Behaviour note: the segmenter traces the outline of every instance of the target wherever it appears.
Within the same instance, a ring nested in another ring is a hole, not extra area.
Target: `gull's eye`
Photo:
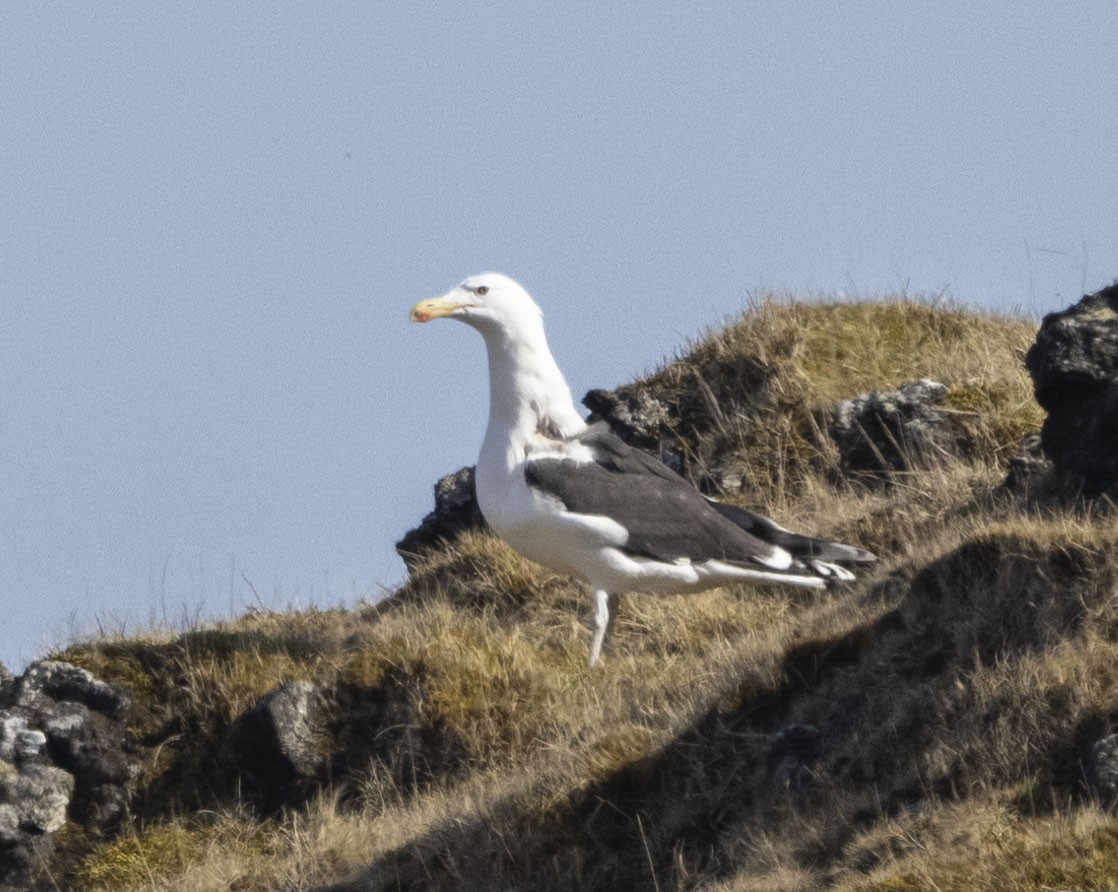
[[[483,296],[487,294],[489,290],[488,286],[483,285],[475,288],[474,290],[476,294]]]

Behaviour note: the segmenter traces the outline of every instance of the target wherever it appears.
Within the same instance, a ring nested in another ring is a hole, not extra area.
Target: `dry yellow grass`
[[[1041,512],[998,492],[1006,455],[1023,432],[1041,421],[1019,360],[1035,329],[1029,322],[904,301],[834,305],[772,299],[707,337],[639,385],[686,406],[688,448],[704,462],[737,455],[750,472],[743,493],[785,524],[872,547],[883,560],[853,587],[809,594],[777,587],[717,590],[684,598],[624,597],[613,656],[594,672],[584,666],[590,606],[581,587],[528,563],[486,534],[469,534],[424,561],[396,597],[377,607],[296,615],[257,614],[184,636],[78,644],[66,654],[106,678],[131,685],[142,704],[135,737],[160,751],[133,822],[115,843],[86,846],[73,888],[125,890],[508,890],[701,889],[723,891],[1111,888],[1118,871],[1118,828],[1084,796],[1082,766],[1089,741],[1118,729],[1118,548],[1113,517],[1054,506]],[[290,676],[311,679],[331,693],[327,747],[347,752],[310,808],[263,821],[239,809],[205,759],[206,747],[251,700]],[[927,376],[948,383],[950,405],[967,415],[977,448],[959,460],[893,477],[888,487],[837,487],[817,414],[833,400]],[[777,733],[792,726],[816,729],[822,743],[793,784],[769,765]],[[383,745],[346,725],[346,715],[371,698],[390,705],[400,723]],[[722,417],[714,418],[702,386],[715,396]]]
[[[1023,355],[1035,335],[1035,323],[969,310],[951,305],[934,306],[906,299],[852,302],[796,301],[781,295],[766,295],[740,317],[707,334],[684,353],[630,388],[654,393],[678,420],[678,430],[671,432],[688,459],[691,475],[698,481],[711,467],[732,465],[740,475],[746,496],[755,501],[796,489],[833,462],[819,428],[826,425],[822,416],[835,402],[873,390],[888,390],[921,378],[932,378],[949,386],[946,407],[954,412],[961,433],[971,444],[975,461],[1003,465],[1024,434],[1039,427],[1043,418],[1022,368]]]

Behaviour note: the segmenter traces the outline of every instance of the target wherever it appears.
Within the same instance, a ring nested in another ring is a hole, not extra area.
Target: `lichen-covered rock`
[[[133,783],[140,771],[140,758],[126,742],[124,720],[131,701],[126,691],[96,679],[90,672],[68,663],[48,660],[32,664],[23,675],[3,684],[0,713],[0,882],[19,887],[29,881],[42,859],[52,851],[51,836],[70,819],[82,825],[86,832],[95,836],[108,831],[125,812]]]
[[[0,760],[12,762],[40,754],[46,740],[42,732],[30,728],[26,716],[18,714],[7,714],[0,716]]]
[[[485,522],[477,503],[473,467],[462,468],[441,478],[434,486],[435,509],[426,516],[418,527],[408,531],[394,548],[410,569],[428,551],[450,540],[465,530],[484,528]]]
[[[0,776],[0,802],[15,809],[20,830],[32,833],[51,833],[57,831],[66,823],[69,804],[73,792],[74,778],[69,772],[53,766],[33,763],[21,766],[16,772]]]
[[[122,719],[130,704],[130,698],[123,689],[98,680],[88,671],[69,663],[48,660],[33,663],[17,681],[17,705],[26,707],[34,705],[38,698],[43,695],[53,700],[80,703],[113,719]]]
[[[67,820],[74,779],[68,772],[50,765],[33,763],[16,766],[0,762],[0,885],[19,889],[27,888],[37,868],[52,851],[52,834],[62,828]]]
[[[1057,471],[1089,496],[1118,494],[1118,283],[1084,298],[1068,309],[1046,316],[1024,362],[1034,382],[1036,399],[1048,413],[1041,432],[1041,445]]]
[[[605,420],[616,434],[631,445],[648,450],[659,450],[664,439],[672,425],[671,418],[672,414],[667,405],[647,390],[631,386],[623,387],[611,391],[596,389],[589,391],[581,401],[591,412],[590,421]]]
[[[839,403],[831,413],[827,430],[838,451],[844,471],[874,473],[910,470],[959,453],[961,449],[960,432],[951,424],[948,414],[940,407],[949,389],[942,383],[923,378],[892,391],[874,391]]]
[[[613,433],[632,446],[658,455],[665,465],[680,475],[685,473],[683,454],[676,444],[677,436],[671,431],[680,425],[678,418],[673,422],[672,412],[667,405],[647,390],[629,386],[624,386],[612,391],[590,390],[581,401],[590,411],[589,422],[605,421]],[[740,479],[734,483],[719,479],[709,481],[709,488],[717,493],[740,487]],[[720,472],[710,471],[713,477]]]

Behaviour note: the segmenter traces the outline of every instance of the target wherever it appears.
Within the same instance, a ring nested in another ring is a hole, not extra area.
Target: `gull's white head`
[[[527,324],[538,326],[542,314],[540,309],[523,287],[509,277],[498,273],[489,272],[468,277],[445,295],[416,302],[409,315],[412,322],[427,322],[437,318],[452,318],[466,323],[484,333],[495,330],[517,331]]]
[[[541,310],[526,291],[512,279],[497,273],[485,273],[469,277],[444,295],[417,302],[409,315],[413,322],[426,322],[439,318],[457,319],[478,330],[486,342],[490,382],[490,426],[485,439],[532,438],[542,429],[569,437],[586,426],[574,405],[568,386],[551,353],[545,336]]]

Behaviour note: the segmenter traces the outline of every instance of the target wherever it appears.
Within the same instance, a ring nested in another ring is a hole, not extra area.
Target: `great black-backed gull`
[[[855,578],[840,562],[872,562],[876,557],[864,549],[796,534],[757,514],[709,499],[657,459],[624,443],[602,423],[587,425],[575,406],[567,384],[547,345],[540,308],[520,285],[502,274],[488,273],[469,277],[444,295],[416,303],[409,316],[415,323],[450,317],[479,330],[487,346],[490,390],[489,419],[476,469],[476,490],[480,510],[491,529],[524,556],[553,570],[585,580],[592,590],[596,608],[589,663],[594,666],[611,634],[619,593],[629,591],[662,594],[687,593],[738,581],[775,582],[820,588],[829,581]]]

